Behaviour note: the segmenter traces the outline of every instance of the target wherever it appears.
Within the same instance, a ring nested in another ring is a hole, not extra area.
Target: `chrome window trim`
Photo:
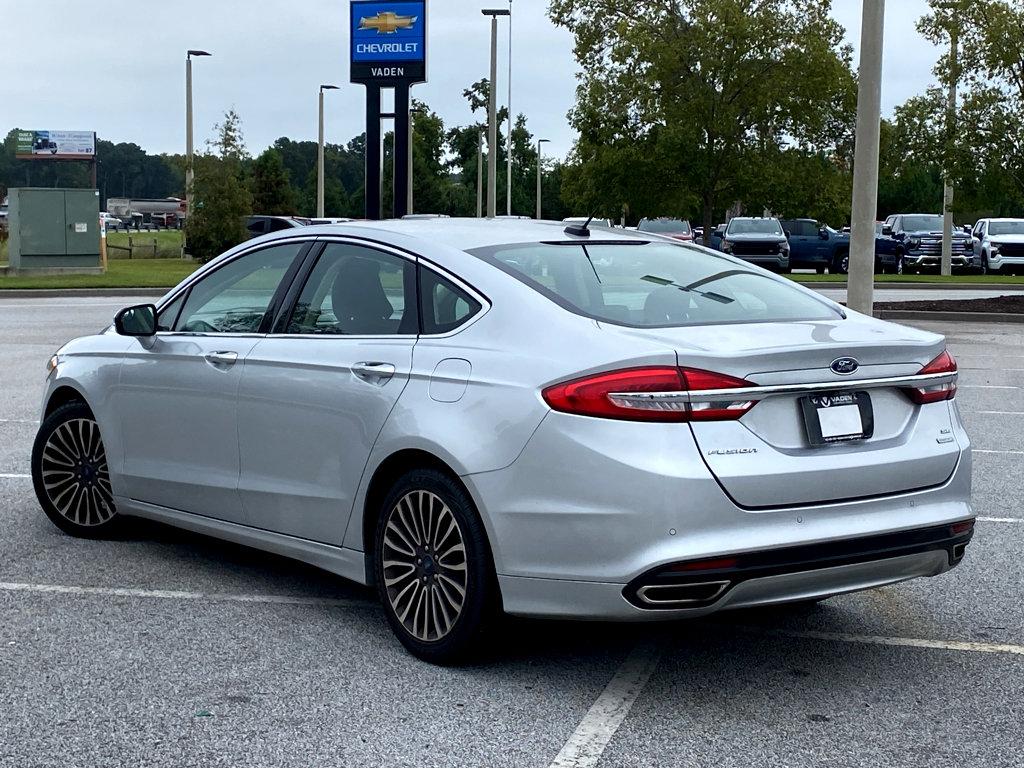
[[[957,373],[939,373],[868,379],[783,385],[756,386],[740,388],[669,392],[640,392],[610,393],[608,397],[641,402],[680,403],[700,403],[711,400],[734,400],[743,399],[756,400],[773,395],[811,393],[815,392],[860,389],[873,389],[889,387],[908,387],[936,385],[957,381]]]

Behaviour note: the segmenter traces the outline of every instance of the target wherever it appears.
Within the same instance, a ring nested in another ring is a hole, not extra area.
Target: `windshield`
[[[823,320],[834,320],[842,316],[822,300],[808,294],[786,281],[696,247],[663,243],[515,244],[474,250],[469,252],[490,262],[572,312],[602,321],[636,327],[665,327],[727,323]]]
[[[727,230],[727,234],[731,235],[742,234],[759,234],[784,235],[781,225],[776,219],[734,219],[730,221]]]
[[[902,226],[904,231],[912,232],[915,231],[941,231],[943,228],[943,217],[938,215],[924,215],[922,216],[908,216],[903,218]]]
[[[1015,221],[991,222],[989,228],[989,236],[1010,235],[1024,235],[1024,219]]]
[[[675,219],[657,219],[655,220],[645,220],[641,221],[638,227],[638,231],[661,233],[665,232],[680,233],[691,233],[690,224],[686,221]]]

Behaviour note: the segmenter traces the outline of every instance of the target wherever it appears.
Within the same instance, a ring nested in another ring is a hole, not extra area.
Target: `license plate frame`
[[[870,439],[873,435],[874,426],[873,409],[869,393],[862,391],[855,392],[838,392],[800,397],[800,403],[809,444],[813,447],[833,445]],[[856,406],[860,421],[860,431],[844,432],[843,425],[850,421],[849,406]],[[827,412],[834,409],[844,409],[842,414],[829,414],[826,429],[823,430],[821,412]]]

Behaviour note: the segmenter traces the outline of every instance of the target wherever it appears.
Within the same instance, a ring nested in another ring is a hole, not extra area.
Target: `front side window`
[[[258,333],[277,289],[291,264],[305,244],[301,243],[289,243],[270,247],[239,257],[202,279],[192,287],[175,326],[176,331],[195,333]]]
[[[637,327],[664,327],[708,324],[819,320],[833,320],[843,317],[826,303],[783,280],[709,252],[682,244],[628,242],[600,244],[513,244],[470,251],[508,273],[570,311],[602,321]]]
[[[415,299],[415,265],[406,259],[358,245],[341,243],[328,243],[304,285],[287,326],[287,333],[326,335],[373,335],[416,334],[418,330]]]

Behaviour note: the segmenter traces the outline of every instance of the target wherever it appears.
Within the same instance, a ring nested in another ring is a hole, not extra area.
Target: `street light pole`
[[[206,51],[189,49],[187,53],[186,62],[186,162],[185,179],[186,219],[192,215],[192,201],[194,177],[193,107],[192,86],[192,57],[207,56],[212,55]],[[183,234],[183,254],[185,247],[185,234]]]
[[[414,203],[414,190],[413,186],[414,178],[413,170],[414,152],[413,154],[414,125],[413,114],[425,112],[422,108],[414,108],[409,109],[408,126],[408,136],[409,134],[407,157],[408,178],[407,185],[407,203],[406,207],[408,215],[414,213],[413,207]]]
[[[943,276],[951,276],[952,256],[953,203],[954,191],[951,176],[950,161],[948,155],[953,135],[957,99],[958,69],[958,29],[959,19],[954,17],[949,25],[950,43],[950,78],[947,107],[947,153],[943,195],[943,234],[940,271]]]
[[[537,165],[536,188],[536,220],[540,221],[542,218],[542,159],[541,152],[543,143],[549,143],[550,140],[544,139],[538,139],[537,144]]]
[[[506,151],[507,157],[507,177],[506,212],[507,216],[512,216],[512,170],[513,166],[512,149],[513,114],[512,109],[512,47],[513,43],[512,28],[512,0],[508,0],[509,4],[508,56],[508,72],[507,76],[508,88],[507,108],[508,112],[507,123]]]
[[[484,132],[480,131],[478,135],[477,178],[477,190],[476,213],[477,218],[482,218],[483,214],[483,154]]]
[[[325,215],[325,174],[324,165],[325,143],[324,108],[324,91],[329,90],[338,90],[337,86],[322,83],[319,88],[319,125],[317,167],[317,183],[316,216],[322,219]]]
[[[863,0],[856,135],[852,207],[851,246],[849,267],[847,304],[851,309],[870,315],[873,311],[873,299],[875,256],[875,222],[877,210],[880,127],[882,52],[885,0]]]
[[[486,9],[481,12],[491,18],[491,49],[488,112],[488,160],[487,183],[487,217],[493,219],[496,215],[496,178],[497,144],[496,100],[497,82],[497,48],[498,16],[510,16],[510,11],[506,9]]]

